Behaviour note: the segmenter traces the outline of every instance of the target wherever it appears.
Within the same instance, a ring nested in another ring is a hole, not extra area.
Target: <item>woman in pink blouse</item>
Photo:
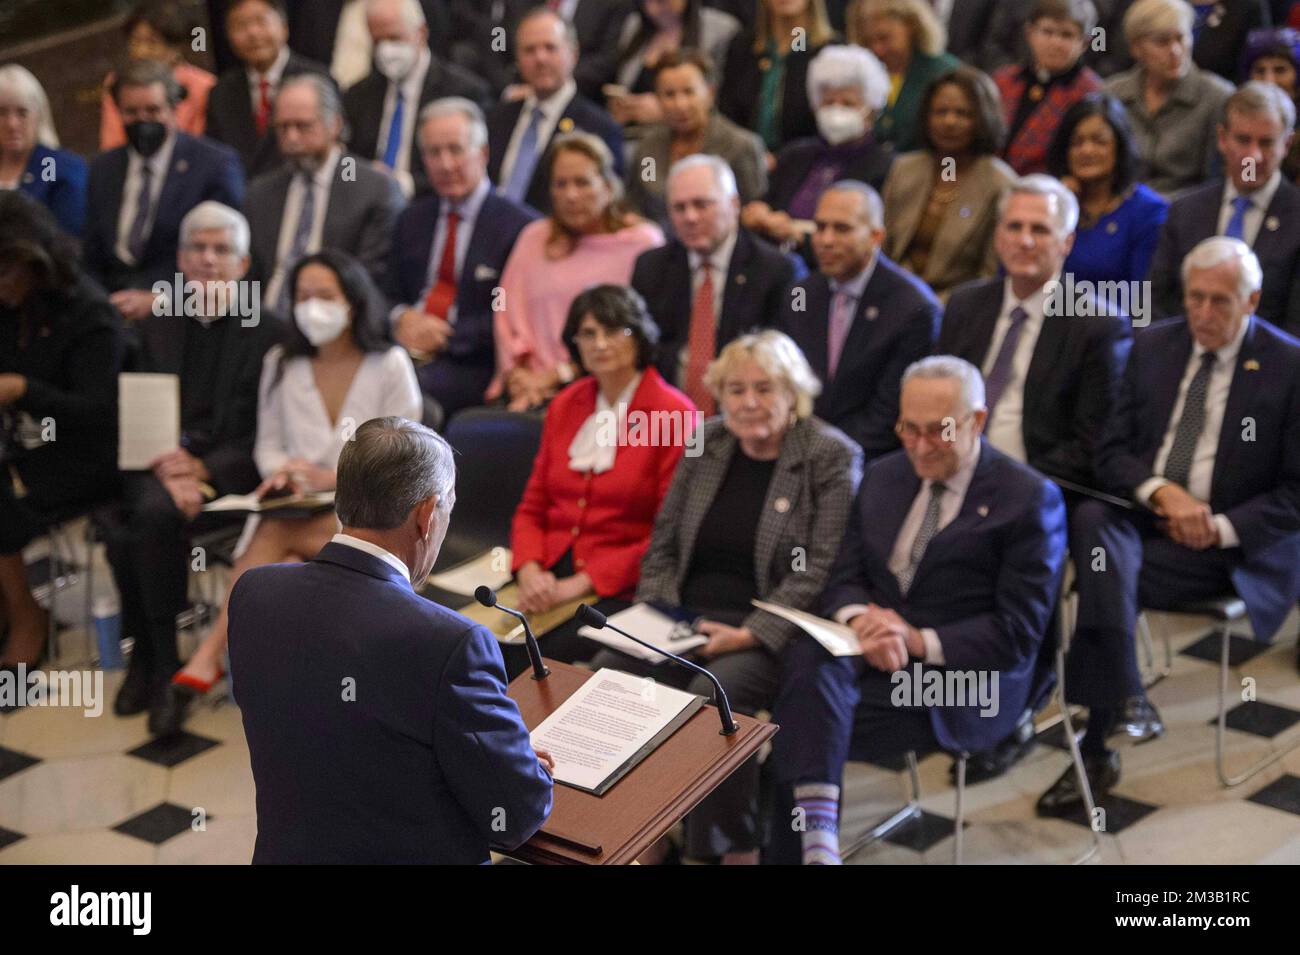
[[[541,405],[578,374],[561,336],[572,300],[584,289],[599,284],[628,285],[637,255],[664,242],[661,229],[630,212],[624,203],[621,179],[615,173],[612,155],[600,138],[578,131],[557,135],[547,155],[553,212],[549,217],[531,223],[520,233],[501,277],[502,303],[495,317],[497,374],[486,396],[489,400],[505,395],[513,411]]]

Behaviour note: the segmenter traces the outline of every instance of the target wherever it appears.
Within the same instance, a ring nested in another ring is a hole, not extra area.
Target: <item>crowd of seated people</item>
[[[367,419],[400,415],[447,430],[474,408],[542,427],[521,501],[499,500],[521,610],[537,615],[583,599],[613,610],[640,600],[685,611],[708,641],[692,653],[715,671],[739,713],[769,713],[781,727],[765,766],[753,759],[688,816],[685,854],[706,861],[835,863],[844,762],[918,752],[969,753],[968,782],[1004,774],[1031,746],[1043,646],[1071,563],[1079,611],[1066,665],[1067,699],[1089,710],[1082,760],[1096,796],[1120,782],[1119,736],[1148,740],[1166,729],[1137,668],[1137,614],[1235,593],[1258,640],[1274,640],[1300,595],[1300,149],[1295,136],[1300,3],[1191,4],[1182,0],[950,0],[565,0],[361,0],[322,20],[293,0],[228,0],[214,20],[190,19],[189,6],[145,0],[124,18],[122,52],[93,99],[98,153],[82,157],[59,142],[78,120],[51,107],[47,77],[16,61],[0,66],[0,666],[42,662],[50,619],[34,594],[23,552],[54,525],[87,517],[105,548],[132,653],[112,709],[167,737],[227,671],[225,608],[186,661],[177,638],[197,541],[214,530],[236,538],[231,578],[264,563],[311,560],[336,531],[335,513],[251,517],[205,510],[218,496],[330,491],[348,437]],[[141,468],[118,469],[118,374],[171,374],[178,383],[179,440]],[[892,706],[890,675],[917,667],[994,672],[1002,690],[995,717],[959,706]],[[614,652],[563,624],[540,638],[548,658],[646,673],[703,694],[703,683]],[[853,630],[862,654],[835,658],[791,623],[751,606],[756,597],[836,620]],[[1037,802],[1043,816],[1078,813],[1084,796],[1067,772]],[[634,414],[680,420],[665,443],[623,441]],[[196,55],[188,39],[197,26],[223,38],[209,56]],[[528,665],[520,647],[501,647],[511,677]]]

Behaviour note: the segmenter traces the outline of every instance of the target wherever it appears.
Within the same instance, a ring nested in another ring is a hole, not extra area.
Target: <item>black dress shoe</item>
[[[1157,738],[1165,733],[1165,728],[1159,713],[1145,696],[1135,696],[1127,699],[1117,717],[1111,734],[1123,734],[1141,743]]]
[[[1036,806],[1037,815],[1045,817],[1059,817],[1071,815],[1084,810],[1083,796],[1079,788],[1074,765],[1072,764],[1038,800]],[[1103,754],[1083,754],[1083,763],[1094,801],[1099,800],[1116,785],[1120,777],[1120,757],[1118,751],[1108,751]]]
[[[112,711],[119,716],[130,716],[143,712],[150,707],[151,699],[151,682],[143,666],[130,666],[115,699]]]
[[[192,702],[200,695],[192,688],[183,684],[170,683],[159,692],[150,708],[148,720],[148,730],[154,737],[166,737],[180,733]]]
[[[1001,776],[1032,749],[1035,741],[1032,713],[1027,713],[1011,734],[989,750],[973,753],[968,756],[965,777],[967,785],[981,783]],[[956,761],[949,768],[949,779],[956,784]]]

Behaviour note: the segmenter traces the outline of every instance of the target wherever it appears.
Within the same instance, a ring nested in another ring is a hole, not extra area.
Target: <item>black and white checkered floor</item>
[[[120,671],[106,673],[104,714],[87,718],[79,708],[28,708],[0,717],[0,863],[247,863],[256,835],[253,783],[239,713],[232,703],[200,708],[190,719],[186,734],[168,743],[150,742],[143,715],[124,719],[111,715],[111,701],[122,676]],[[1217,641],[1204,618],[1152,615],[1158,649],[1164,627],[1176,651],[1172,672],[1151,694],[1169,729],[1163,738],[1123,749],[1124,779],[1102,805],[1107,813],[1099,860],[1106,863],[1300,863],[1300,749],[1235,789],[1221,788],[1214,774],[1214,717],[1217,691]],[[1001,779],[967,788],[966,862],[1065,862],[1077,856],[1088,842],[1082,822],[1035,819],[1033,802],[1068,764],[1060,728],[1041,733],[1038,746]],[[1234,645],[1234,682],[1253,677],[1259,702],[1240,704],[1230,713],[1227,762],[1230,773],[1296,738],[1300,717],[1300,677],[1295,670],[1295,617],[1276,646],[1264,649],[1243,638]],[[946,756],[933,756],[920,762],[923,820],[852,856],[858,864],[946,863],[951,860],[953,799]],[[903,795],[903,775],[881,767],[853,765],[847,774],[843,831],[852,835],[897,807]],[[83,647],[78,632],[65,630],[62,645],[70,655]]]

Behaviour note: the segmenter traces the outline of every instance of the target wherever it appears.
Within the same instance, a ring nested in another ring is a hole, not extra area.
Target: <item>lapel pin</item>
[[[738,274],[735,279],[735,283],[738,285],[742,285],[746,283],[746,276],[743,274]]]
[[[24,184],[29,184],[35,181],[35,176],[31,171],[26,171],[23,176],[22,180]]]
[[[1248,371],[1258,371],[1260,368],[1259,361],[1252,359],[1243,362],[1243,368]]]
[[[1269,232],[1277,231],[1280,227],[1280,221],[1277,216],[1268,216],[1265,221],[1265,227]]]
[[[784,497],[779,497],[774,503],[774,508],[778,513],[785,514],[790,508],[790,502],[788,498]]]
[[[1118,222],[1112,221],[1107,224],[1106,229],[1107,234],[1114,235],[1119,231]]]
[[[480,281],[484,280],[495,279],[498,275],[497,271],[489,266],[481,264],[476,267],[474,275],[475,279]]]
[[[187,171],[189,167],[188,160],[181,159],[176,162],[174,168],[177,173],[183,173]]]
[[[558,126],[561,131],[565,133],[572,131],[574,127],[574,123],[572,119],[568,117],[563,117],[559,122]]]
[[[978,515],[982,518],[988,516],[990,510],[988,505],[980,505],[977,509]]]
[[[879,311],[876,306],[870,306],[866,309],[864,314],[867,320],[874,320],[878,317]]]
[[[960,218],[969,218],[972,214],[971,209],[967,206],[961,206],[958,213]]]

